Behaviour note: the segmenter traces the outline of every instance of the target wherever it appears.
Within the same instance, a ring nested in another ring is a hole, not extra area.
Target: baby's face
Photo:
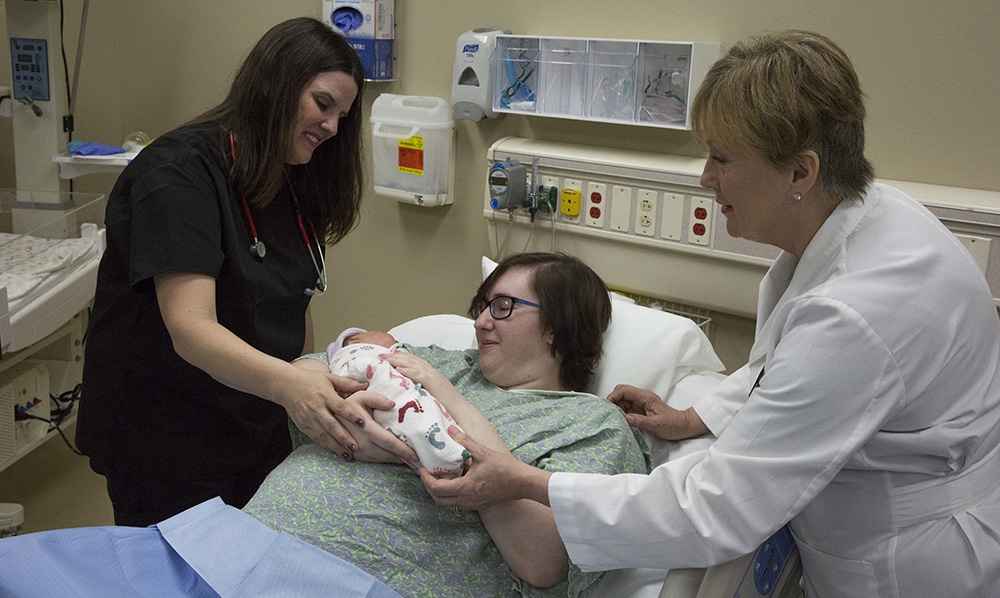
[[[351,336],[345,340],[345,345],[362,343],[380,346],[388,348],[397,343],[396,339],[387,333],[378,331],[367,331]]]

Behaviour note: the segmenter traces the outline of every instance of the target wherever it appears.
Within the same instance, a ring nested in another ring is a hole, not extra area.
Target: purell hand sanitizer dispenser
[[[478,28],[462,34],[457,40],[453,76],[452,102],[455,118],[477,120],[496,117],[497,113],[493,111],[490,59],[496,44],[496,36],[502,34],[511,34],[510,30],[495,28]]]

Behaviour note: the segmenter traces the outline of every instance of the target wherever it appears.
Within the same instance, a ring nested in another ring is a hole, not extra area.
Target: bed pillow
[[[625,383],[652,390],[661,397],[665,397],[673,385],[690,372],[699,370],[720,371],[724,368],[703,331],[690,319],[658,310],[636,305],[629,300],[612,293],[612,319],[604,337],[604,352],[591,383],[586,390],[600,397],[605,397],[618,384]],[[435,345],[451,349],[463,349],[476,346],[474,327],[471,319],[455,315],[434,315],[415,319],[388,331],[398,340],[416,345]],[[497,264],[483,256],[482,261],[483,278],[487,277]]]
[[[661,397],[665,397],[676,382],[691,372],[700,370],[721,371],[724,367],[701,328],[691,319],[654,309],[637,305],[612,293],[612,319],[604,336],[602,357],[588,391],[605,398],[616,385],[624,383],[651,390]]]
[[[420,317],[396,326],[388,331],[397,341],[418,346],[425,346],[436,345],[445,349],[454,350],[462,350],[477,347],[473,320],[462,316],[451,314],[440,314]]]

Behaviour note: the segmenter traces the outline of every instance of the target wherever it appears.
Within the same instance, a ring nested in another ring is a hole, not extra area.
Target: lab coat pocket
[[[803,568],[807,596],[816,596],[826,598],[878,598],[879,594],[873,566],[869,562],[843,559],[812,548],[796,537],[796,543],[800,552]]]

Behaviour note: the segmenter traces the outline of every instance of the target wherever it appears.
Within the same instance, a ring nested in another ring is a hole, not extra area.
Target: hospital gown
[[[433,502],[417,476],[405,465],[347,462],[310,442],[299,447],[269,476],[244,510],[277,531],[284,531],[343,558],[376,576],[402,595],[410,597],[469,596],[587,596],[601,574],[583,572],[572,565],[567,581],[542,591],[512,576],[477,514],[441,508]],[[621,412],[609,402],[589,394],[536,391],[504,391],[484,379],[477,366],[478,351],[449,351],[438,348],[406,347],[444,374],[492,423],[510,450],[521,460],[550,471],[643,473],[648,471],[648,453],[638,433],[628,427]]]

